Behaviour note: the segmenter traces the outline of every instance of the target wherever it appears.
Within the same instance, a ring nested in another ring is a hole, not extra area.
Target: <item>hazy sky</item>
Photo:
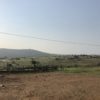
[[[0,32],[6,32],[16,34],[26,35],[30,35],[36,37],[52,39],[67,41],[88,43],[99,44],[100,44],[100,0],[0,0]],[[100,46],[94,46],[80,45],[60,43],[47,41],[34,39],[30,38],[26,38],[11,36],[0,34],[0,48],[17,48],[24,49],[22,48],[34,49],[52,53],[71,54],[88,54],[86,53],[95,54],[100,54]]]

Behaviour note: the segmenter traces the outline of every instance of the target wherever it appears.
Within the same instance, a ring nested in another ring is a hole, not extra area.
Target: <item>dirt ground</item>
[[[73,74],[69,74],[58,72],[50,72],[52,73],[48,73],[30,74],[14,74],[4,75],[0,75],[0,100],[100,100],[100,76],[92,75],[87,75]]]

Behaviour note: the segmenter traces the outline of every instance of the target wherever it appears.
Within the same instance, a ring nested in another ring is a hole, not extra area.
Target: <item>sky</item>
[[[0,32],[3,32],[15,34],[31,36],[35,37],[42,38],[64,41],[70,41],[72,42],[96,44],[100,45],[100,0],[0,0]],[[50,53],[63,54],[100,54],[100,46],[95,46],[78,44],[64,43],[49,41],[36,39],[34,38],[26,38],[14,36],[11,36],[6,34],[2,34],[0,33],[0,48],[4,48],[25,49],[33,49],[42,51]]]

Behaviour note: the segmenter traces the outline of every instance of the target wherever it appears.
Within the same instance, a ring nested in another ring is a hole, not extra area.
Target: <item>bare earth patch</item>
[[[68,74],[55,72],[53,73],[48,73],[30,74],[17,74],[1,75],[0,78],[0,100],[100,100],[100,76],[90,75],[71,74]]]

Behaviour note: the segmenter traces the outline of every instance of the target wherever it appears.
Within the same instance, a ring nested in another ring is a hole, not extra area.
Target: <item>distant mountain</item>
[[[48,55],[48,54],[40,51],[29,49],[0,49],[0,58],[8,57],[9,58],[23,57],[31,57],[44,56]]]

